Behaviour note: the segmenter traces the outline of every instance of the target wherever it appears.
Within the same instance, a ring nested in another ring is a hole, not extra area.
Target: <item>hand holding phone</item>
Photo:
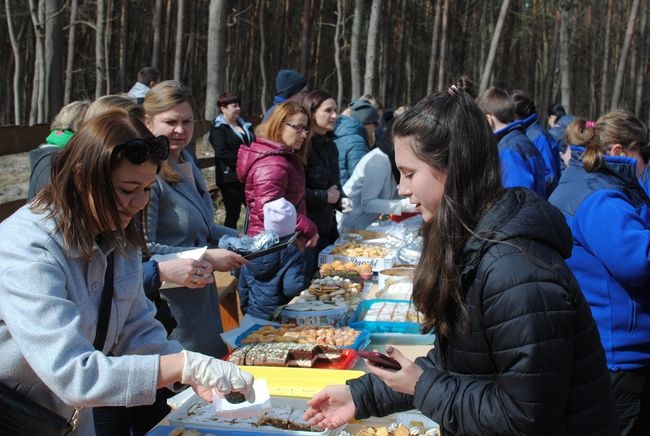
[[[358,354],[369,361],[373,364],[377,366],[385,369],[400,370],[401,366],[399,362],[385,354],[375,351],[358,351]]]

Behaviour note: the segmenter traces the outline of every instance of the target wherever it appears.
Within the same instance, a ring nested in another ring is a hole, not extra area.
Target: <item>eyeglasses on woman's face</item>
[[[145,162],[150,158],[159,161],[166,161],[169,155],[169,142],[167,137],[161,135],[151,139],[147,138],[135,138],[116,146],[113,152],[114,154],[123,153],[124,155],[131,164],[139,165]]]
[[[292,128],[298,132],[299,134],[301,133],[308,134],[310,129],[308,127],[300,125],[296,125],[291,123],[285,122],[286,125]]]

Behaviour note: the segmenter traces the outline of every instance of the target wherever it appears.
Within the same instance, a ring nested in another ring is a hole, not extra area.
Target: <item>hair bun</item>
[[[463,89],[455,84],[452,84],[448,89],[448,93],[453,96],[459,96],[463,93]]]

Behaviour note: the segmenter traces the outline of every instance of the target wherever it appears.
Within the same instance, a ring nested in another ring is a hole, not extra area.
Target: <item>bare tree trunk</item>
[[[119,58],[118,63],[118,83],[119,89],[123,91],[127,89],[126,75],[127,67],[127,40],[129,32],[128,9],[128,1],[122,1],[120,12],[120,29],[118,53]]]
[[[507,14],[510,2],[510,0],[503,0],[501,6],[500,12],[491,42],[488,57],[483,72],[479,90],[479,94],[483,93],[487,89],[492,71],[500,37]]]
[[[639,0],[633,0],[627,25],[625,37],[622,49],[613,91],[611,107],[616,108],[619,104],[620,97],[622,92],[623,78],[625,71],[625,66],[627,59],[627,55],[629,51],[630,43],[634,29],[635,22],[637,18],[639,6]]]
[[[341,53],[340,42],[341,30],[344,21],[343,0],[337,0],[337,6],[335,31],[334,40],[334,58],[337,76],[337,104],[342,106],[344,89],[343,75],[340,56],[341,56],[340,51]]]
[[[11,8],[11,1],[5,0],[5,10],[9,36],[10,41],[14,58],[14,66],[13,85],[12,89],[14,100],[14,124],[20,127],[23,123],[21,85],[22,78],[22,56],[13,26],[13,14]]]
[[[377,40],[379,25],[379,20],[381,8],[381,0],[373,0],[372,2],[367,41],[365,73],[364,78],[364,89],[363,93],[373,95],[374,88],[373,87],[375,75],[375,63],[377,47]]]
[[[183,61],[182,57],[183,51],[184,27],[185,18],[184,14],[185,8],[185,0],[178,0],[177,9],[176,34],[175,44],[174,65],[173,79],[178,81],[182,81],[182,71]]]
[[[647,48],[646,40],[647,30],[647,25],[648,5],[646,1],[644,1],[641,6],[640,17],[641,15],[640,22],[638,39],[638,46],[637,48],[639,59],[636,78],[637,80],[635,98],[635,114],[639,117],[641,117],[643,99],[644,81],[644,72],[646,68],[648,58],[646,50]]]
[[[106,8],[105,17],[109,18],[105,21],[103,42],[104,56],[104,71],[105,83],[104,96],[112,93],[111,61],[110,56],[111,51],[110,48],[112,40],[111,35],[112,35],[113,11],[113,1],[109,0],[106,4]]]
[[[427,95],[432,94],[434,90],[435,71],[435,67],[437,59],[438,41],[440,30],[442,0],[435,0],[435,15],[433,27],[431,49],[430,53],[429,66],[427,80]]]
[[[163,14],[164,0],[156,0],[155,5],[154,17],[153,26],[154,30],[153,35],[153,43],[151,65],[157,68],[161,69],[160,62],[160,44],[163,22]]]
[[[40,0],[29,0],[30,11],[35,33],[36,44],[34,58],[34,74],[32,100],[30,115],[30,125],[45,122],[44,106],[46,74],[45,69],[44,44],[44,26],[43,28],[44,17],[43,6]]]
[[[70,19],[69,21],[67,49],[65,82],[64,99],[64,104],[67,104],[71,102],[72,88],[72,82],[74,67],[74,61],[76,53],[76,33],[78,9],[78,0],[71,0],[70,5]]]
[[[105,63],[104,39],[105,11],[104,0],[97,0],[97,5],[95,31],[95,69],[96,73],[95,92],[95,98],[102,96],[104,91],[105,78],[104,61]]]
[[[260,35],[260,42],[259,63],[262,86],[260,96],[260,107],[263,114],[266,110],[267,78],[266,74],[265,61],[264,57],[266,53],[266,45],[265,43],[267,35],[265,34],[264,21],[264,0],[259,0],[258,5],[258,23]]]
[[[365,7],[365,0],[355,0],[355,8],[352,28],[351,41],[350,61],[351,73],[351,85],[352,89],[351,98],[355,99],[361,96],[361,82],[360,49],[361,35],[363,20],[363,15]]]
[[[310,63],[310,48],[313,44],[311,37],[312,6],[312,0],[303,0],[303,11],[301,19],[301,42],[300,46],[301,50],[301,54],[300,69],[303,73],[308,74]]]
[[[561,100],[563,106],[567,113],[572,113],[571,102],[571,79],[570,48],[571,39],[570,38],[570,27],[572,0],[560,0],[560,52],[559,56],[560,78]]]
[[[159,61],[161,65],[160,69],[162,77],[170,77],[173,73],[173,67],[170,59],[173,54],[171,50],[174,35],[171,31],[172,27],[172,0],[165,0],[165,11],[163,15],[164,19],[162,28],[163,30],[160,44],[161,44],[160,48],[161,58]]]
[[[46,0],[45,5],[46,24],[45,47],[46,68],[47,76],[48,104],[46,108],[46,119],[53,118],[58,112],[63,104],[63,42],[63,4],[62,0]]]
[[[606,109],[607,105],[608,75],[609,71],[608,70],[610,59],[610,39],[612,19],[613,0],[608,0],[608,1],[605,36],[604,41],[604,53],[601,80],[600,103],[600,113],[604,113]]]
[[[444,9],[442,15],[441,37],[440,48],[440,57],[438,65],[439,68],[438,73],[438,84],[437,89],[442,90],[444,89],[446,58],[446,54],[448,34],[449,1],[450,0],[444,0]]]
[[[225,74],[226,16],[226,0],[211,0],[210,4],[208,37],[206,97],[205,106],[205,119],[212,120],[216,116],[217,110],[217,99],[218,93],[223,92],[223,86]]]

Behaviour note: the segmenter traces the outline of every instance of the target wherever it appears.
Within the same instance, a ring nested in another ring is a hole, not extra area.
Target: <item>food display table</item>
[[[357,350],[385,352],[387,346],[391,345],[411,360],[426,355],[432,347],[436,336],[419,334],[416,322],[396,322],[397,308],[387,322],[381,317],[372,319],[364,313],[361,319],[361,309],[369,310],[375,304],[410,304],[408,299],[389,298],[386,282],[393,283],[391,278],[385,275],[381,277],[382,287],[378,284],[380,273],[397,262],[401,264],[412,253],[403,251],[404,247],[412,250],[414,237],[412,230],[392,232],[395,223],[384,223],[364,231],[357,231],[359,235],[342,235],[343,252],[332,254],[332,247],[323,254],[320,264],[326,263],[344,278],[353,276],[354,280],[367,271],[353,268],[361,265],[370,266],[374,272],[356,288],[354,282],[344,284],[328,282],[325,277],[330,275],[321,269],[322,281],[314,281],[310,287],[290,302],[297,310],[306,310],[299,306],[316,301],[318,308],[327,306],[327,316],[316,316],[317,311],[290,319],[298,326],[302,335],[310,326],[328,326],[322,329],[336,329],[339,338],[344,337],[343,330],[352,327],[352,321],[358,322],[361,334],[353,344],[340,345],[344,353],[355,354]],[[151,436],[172,435],[179,427],[200,429],[200,435],[239,434],[252,435],[281,434],[307,435],[311,436],[367,434],[362,432],[368,427],[392,435],[396,425],[411,426],[412,434],[426,434],[413,429],[412,425],[425,422],[424,427],[429,430],[437,426],[417,411],[354,422],[341,429],[320,432],[301,429],[288,430],[254,425],[250,428],[237,427],[239,422],[231,429],[220,428],[222,418],[207,416],[203,422],[192,416],[194,410],[204,410],[192,392],[187,392],[185,398],[173,397],[172,406],[176,409],[151,432]],[[329,384],[342,384],[349,379],[361,376],[368,371],[366,360],[359,358],[348,365],[315,365],[311,368],[274,366],[243,366],[257,378],[266,380],[271,398],[276,403],[271,407],[280,414],[286,402],[291,408],[290,414],[306,409],[306,401]],[[249,344],[258,345],[257,341],[268,342],[268,334],[273,335],[271,342],[290,342],[297,332],[288,326],[260,329],[269,322],[240,316],[236,288],[236,279],[229,274],[216,272],[215,276],[220,299],[220,306],[224,330],[224,339],[235,352]],[[378,234],[385,234],[377,243],[391,248],[390,254],[384,255],[379,262],[368,255],[375,255],[371,239]],[[415,330],[384,330],[385,324],[416,324]],[[409,246],[394,246],[401,236],[409,240]],[[346,308],[347,314],[332,313],[334,308]],[[363,328],[379,325],[383,328],[374,331]],[[412,269],[403,280],[412,280]],[[340,256],[344,261],[334,262],[339,259],[331,256]],[[246,364],[259,365],[246,360]],[[420,256],[415,245],[415,255]]]

